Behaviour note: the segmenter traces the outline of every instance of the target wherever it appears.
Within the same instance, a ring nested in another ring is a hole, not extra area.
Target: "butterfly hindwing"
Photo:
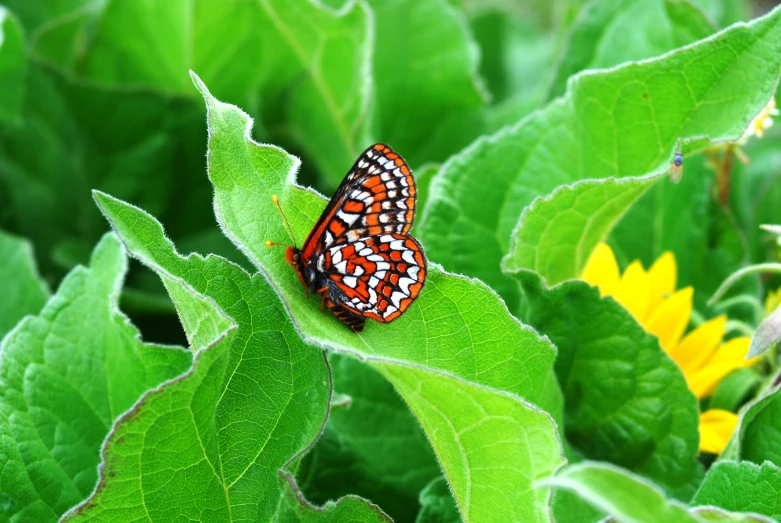
[[[325,251],[323,265],[330,268],[328,274],[333,282],[338,286],[339,294],[343,296],[342,306],[353,312],[383,322],[389,322],[401,315],[419,294],[426,276],[426,265],[421,248],[415,239],[407,235],[393,233],[362,238],[354,242],[343,242]]]

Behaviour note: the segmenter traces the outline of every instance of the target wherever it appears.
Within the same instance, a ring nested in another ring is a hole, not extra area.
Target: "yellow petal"
[[[669,355],[681,369],[686,376],[691,376],[705,365],[719,346],[723,336],[727,318],[722,315],[707,321],[685,336],[677,346],[668,351]]]
[[[621,278],[615,291],[612,296],[620,303],[641,323],[647,312],[650,299],[651,287],[651,282],[647,272],[643,268],[641,263],[636,260],[629,265]]]
[[[674,255],[669,251],[662,254],[654,263],[651,267],[648,272],[651,282],[651,286],[652,292],[649,307],[649,314],[653,314],[653,311],[661,304],[663,300],[674,292],[676,286],[677,276],[677,267]]]
[[[589,258],[581,275],[581,278],[590,284],[598,287],[602,296],[611,295],[614,291],[619,282],[620,276],[618,265],[614,254],[611,248],[605,243],[599,243]]]
[[[750,366],[760,358],[745,359],[749,349],[751,341],[751,337],[738,337],[723,343],[713,355],[709,361],[710,364],[728,361],[737,361],[741,363],[741,366]]]
[[[703,363],[702,367],[698,369],[691,375],[687,374],[687,382],[690,389],[699,399],[712,395],[719,382],[731,372],[736,369],[750,366],[758,361],[760,357],[745,359],[750,343],[750,337],[739,337],[731,340],[723,344]]]
[[[693,290],[690,286],[676,292],[669,298],[662,302],[644,324],[647,331],[657,336],[663,349],[669,353],[677,346],[685,329],[689,323],[692,307]]]
[[[706,452],[715,454],[719,454],[727,444],[738,423],[738,416],[731,412],[719,409],[711,409],[701,414],[699,427],[700,439],[700,443],[699,448],[701,452]]]

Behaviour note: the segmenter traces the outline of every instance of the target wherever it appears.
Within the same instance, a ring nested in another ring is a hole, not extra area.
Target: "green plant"
[[[762,321],[760,301],[777,280],[741,279],[720,302],[705,300],[745,264],[778,260],[776,239],[761,232],[759,223],[781,223],[776,127],[760,140],[743,134],[775,94],[781,74],[781,9],[726,28],[747,14],[721,3],[633,0],[529,6],[522,16],[508,5],[436,0],[201,2],[115,0],[43,5],[7,0],[0,13],[0,225],[15,234],[0,234],[0,386],[0,521],[106,520],[303,521],[602,521],[781,521],[774,503],[778,469],[777,354],[771,349],[756,366],[731,373],[700,402],[660,341],[624,302],[579,280],[596,245],[606,239],[623,265],[638,258],[647,266],[667,250],[676,258],[678,284],[695,288],[692,327],[726,310],[729,339],[753,332]],[[429,261],[426,285],[418,300],[398,320],[353,333],[309,299],[282,251],[264,244],[289,240],[272,195],[277,195],[297,239],[305,238],[327,201],[299,180],[330,193],[360,151],[375,140],[387,141],[411,163],[420,190],[415,228]],[[698,413],[709,408],[731,411],[740,424],[719,457],[699,452]],[[666,176],[678,149],[686,156],[683,178],[676,186]],[[190,347],[141,342],[133,318],[146,336]],[[142,263],[128,271],[127,254]]]

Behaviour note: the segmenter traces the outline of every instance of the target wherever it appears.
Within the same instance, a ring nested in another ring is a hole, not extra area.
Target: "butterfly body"
[[[416,200],[416,188],[411,172],[403,159],[384,144],[376,144],[367,149],[358,159],[343,181],[307,238],[302,248],[288,247],[286,256],[308,293],[321,295],[321,303],[331,310],[336,317],[357,333],[362,331],[366,317],[388,323],[400,316],[417,297],[424,284],[426,273],[426,262],[420,246],[415,239],[407,234],[414,219]]]

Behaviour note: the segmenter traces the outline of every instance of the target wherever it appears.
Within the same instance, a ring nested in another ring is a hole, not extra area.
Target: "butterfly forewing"
[[[305,258],[313,258],[331,245],[345,241],[355,241],[360,238],[388,233],[406,234],[411,227],[414,218],[416,198],[416,186],[410,170],[403,159],[383,144],[376,144],[365,151],[358,159],[339,187],[304,244],[302,253]]]
[[[345,297],[344,306],[358,314],[383,322],[389,322],[401,315],[419,294],[426,276],[426,267],[424,258],[418,242],[410,236],[399,234],[384,234],[360,239],[354,242],[343,242],[329,249],[324,255],[324,265],[331,268],[329,274]]]

